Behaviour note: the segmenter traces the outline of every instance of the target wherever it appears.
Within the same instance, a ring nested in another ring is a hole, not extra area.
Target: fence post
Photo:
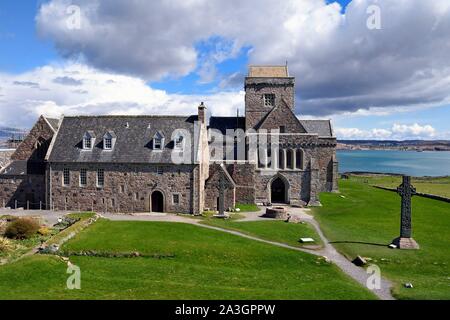
[[[42,211],[42,201],[40,201],[39,206],[39,210]]]
[[[27,210],[29,210],[29,200],[27,200]]]
[[[17,200],[15,200],[15,208],[17,211]]]

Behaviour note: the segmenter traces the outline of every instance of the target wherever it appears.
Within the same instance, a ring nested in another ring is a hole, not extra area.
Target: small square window
[[[280,126],[279,129],[280,133],[286,133],[286,127],[284,126]]]
[[[84,149],[92,149],[92,142],[91,138],[84,138]]]
[[[264,94],[264,105],[268,107],[272,107],[275,106],[275,94]]]
[[[105,149],[108,150],[112,150],[112,139],[108,138],[106,138],[104,142],[105,144]]]
[[[180,195],[178,194],[173,194],[173,204],[178,205],[180,202]]]

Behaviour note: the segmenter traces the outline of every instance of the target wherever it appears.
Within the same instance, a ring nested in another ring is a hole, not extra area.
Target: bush
[[[5,231],[5,236],[10,239],[27,239],[31,237],[37,233],[40,227],[38,223],[35,220],[23,218],[20,218],[8,224],[8,225]]]
[[[47,236],[51,234],[51,230],[47,227],[43,226],[45,227],[41,227],[38,231],[38,235],[39,234],[43,236]]]
[[[10,222],[14,221],[18,219],[18,217],[10,215],[4,215],[0,217],[1,220],[6,220],[4,221]]]
[[[10,240],[6,238],[0,237],[0,251],[1,253],[10,251],[12,250],[14,246],[12,242]]]

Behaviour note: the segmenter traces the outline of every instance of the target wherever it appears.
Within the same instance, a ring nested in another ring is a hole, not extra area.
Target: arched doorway
[[[151,211],[154,212],[164,212],[164,198],[163,194],[159,191],[154,191],[151,196]]]
[[[271,184],[271,202],[274,203],[287,203],[287,188],[285,182],[279,177],[275,179],[274,179],[272,183]]]

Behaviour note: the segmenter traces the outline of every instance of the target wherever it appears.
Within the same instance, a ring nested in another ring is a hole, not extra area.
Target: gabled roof
[[[117,136],[114,132],[115,131],[109,130],[103,135],[103,138],[110,138],[114,139],[118,137]]]
[[[58,130],[59,123],[59,119],[50,118],[44,117],[45,119],[55,132]]]
[[[300,122],[306,130],[309,133],[313,134],[317,134],[321,137],[333,137],[334,135],[332,130],[331,121],[329,120],[300,120]]]
[[[285,111],[287,112],[283,114],[283,117],[288,116],[292,117],[293,121],[297,124],[299,129],[298,133],[306,133],[307,131],[303,126],[295,114],[292,109],[284,99],[281,99],[282,103],[283,104],[274,107],[261,121],[256,127],[255,129],[257,130],[263,127],[266,122],[271,118],[274,117],[276,112],[281,111]],[[280,126],[284,123],[280,122]]]
[[[197,121],[197,116],[82,116],[78,117],[65,117],[61,123],[58,133],[54,139],[53,147],[48,158],[48,162],[76,162],[87,163],[91,162],[110,163],[162,163],[171,164],[172,142],[167,140],[171,138],[173,131],[180,129],[187,130],[194,138],[194,122]],[[97,141],[91,151],[82,150],[82,137],[88,131],[94,131],[101,138],[106,131],[113,131],[117,137],[114,150],[105,152],[102,146],[103,141]],[[164,151],[154,152],[152,148],[152,141],[156,131],[162,132],[166,138]],[[195,154],[191,149],[191,155]]]

